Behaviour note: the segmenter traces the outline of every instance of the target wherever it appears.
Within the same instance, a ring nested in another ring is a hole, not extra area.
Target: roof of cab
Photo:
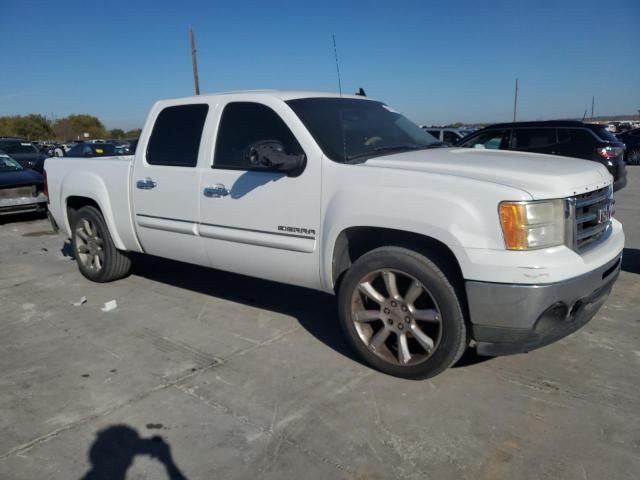
[[[261,95],[274,97],[284,101],[306,98],[343,98],[365,100],[376,100],[369,97],[346,94],[341,94],[334,92],[310,91],[282,90],[268,90],[250,90],[234,91],[206,94],[202,94],[198,96],[184,97],[160,100],[163,102],[169,102],[178,100],[183,101],[193,101],[229,95],[240,96],[248,96]]]

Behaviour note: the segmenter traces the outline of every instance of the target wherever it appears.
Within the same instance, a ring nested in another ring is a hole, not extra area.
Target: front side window
[[[523,128],[519,129],[514,129],[511,141],[511,148],[515,150],[523,150],[540,148],[550,146],[557,143],[555,128]]]
[[[485,149],[500,149],[507,132],[506,130],[501,129],[499,130],[491,130],[479,133],[461,143],[459,146],[463,147]]]
[[[402,115],[378,101],[341,98],[305,98],[286,101],[307,128],[327,157],[340,163],[358,163],[372,157],[399,152],[423,149],[441,145],[434,137]]]
[[[193,104],[191,105],[180,105],[168,107],[162,110],[157,118],[151,134],[147,148],[146,156],[148,164],[157,165],[191,167],[196,166],[200,143],[209,105],[203,104]]]
[[[278,141],[283,145],[285,153],[291,155],[298,155],[303,153],[302,148],[289,128],[275,111],[265,105],[251,102],[232,102],[225,107],[221,117],[214,158],[214,168],[250,170],[249,153],[252,145],[262,141]]]

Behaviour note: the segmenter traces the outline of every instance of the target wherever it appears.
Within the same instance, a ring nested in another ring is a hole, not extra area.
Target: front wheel
[[[459,299],[450,281],[434,262],[412,250],[396,247],[382,247],[368,253],[359,258],[346,273],[339,292],[339,314],[342,328],[353,348],[368,364],[381,371],[395,376],[407,378],[428,378],[439,374],[458,360],[468,345],[467,330]]]
[[[131,260],[127,254],[116,249],[103,217],[99,210],[91,206],[84,206],[74,215],[72,231],[72,247],[80,272],[87,278],[93,281],[103,283],[123,278],[130,272]]]

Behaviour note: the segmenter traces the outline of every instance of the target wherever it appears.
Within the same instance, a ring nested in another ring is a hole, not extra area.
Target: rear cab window
[[[205,122],[209,108],[207,104],[190,104],[188,105],[177,105],[164,108],[157,117],[147,145],[146,158],[148,164],[155,165],[189,167],[195,167],[197,163],[201,139]]]

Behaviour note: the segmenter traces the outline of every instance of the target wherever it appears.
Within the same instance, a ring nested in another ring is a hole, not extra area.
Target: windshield
[[[23,169],[18,162],[17,162],[12,158],[5,154],[0,154],[0,172],[5,172],[18,171]]]
[[[443,145],[438,140],[402,115],[380,102],[375,101],[341,98],[307,98],[287,101],[287,104],[291,107],[308,129],[325,154],[332,160],[345,163],[364,161],[370,157],[398,152],[428,148]]]

